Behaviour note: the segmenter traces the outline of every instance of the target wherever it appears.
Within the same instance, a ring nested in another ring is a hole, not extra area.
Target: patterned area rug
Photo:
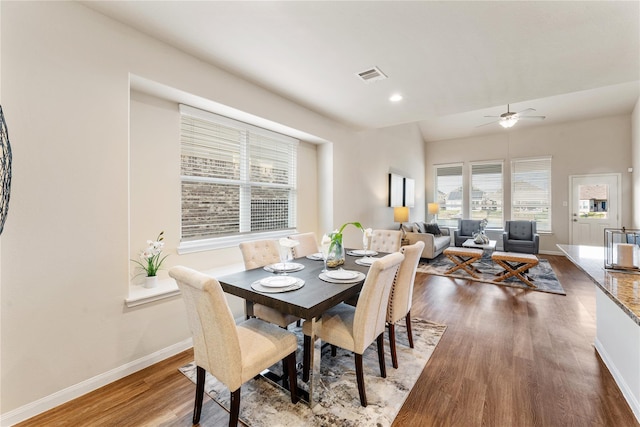
[[[240,420],[251,427],[296,426],[390,426],[434,350],[447,327],[420,319],[412,319],[414,349],[409,348],[404,322],[400,322],[396,327],[397,348],[399,369],[394,369],[391,365],[387,335],[385,332],[385,344],[387,379],[380,377],[375,341],[366,351],[363,356],[365,383],[368,404],[366,408],[361,406],[357,387],[353,354],[338,348],[336,358],[330,355],[330,346],[324,346],[322,351],[319,402],[312,410],[303,401],[292,406],[289,394],[261,378],[249,381],[242,386],[241,397]],[[228,411],[230,395],[228,389],[207,372],[205,392]],[[179,370],[195,383],[195,364],[190,363]],[[302,344],[301,327],[293,330],[298,336],[300,349]],[[281,373],[281,363],[270,368],[275,372]],[[302,354],[299,349],[297,362],[302,362]],[[300,387],[306,386],[299,380]]]
[[[535,289],[528,286],[515,277],[511,277],[502,282],[495,282],[496,275],[504,271],[504,269],[494,262],[487,256],[483,256],[479,262],[473,263],[481,272],[478,279],[474,278],[460,268],[451,274],[444,273],[454,265],[452,261],[442,254],[432,260],[421,260],[418,269],[419,272],[443,276],[465,279],[480,282],[526,289],[557,294],[566,295],[565,291],[558,280],[552,268],[547,260],[539,258],[539,264],[530,270],[528,275],[537,288]]]

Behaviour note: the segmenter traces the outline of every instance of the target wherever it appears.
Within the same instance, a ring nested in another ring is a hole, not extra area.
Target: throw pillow
[[[415,233],[420,233],[420,229],[418,223],[413,223],[412,226],[412,231]]]
[[[423,222],[418,222],[419,232],[422,233],[426,233],[426,224]]]
[[[426,224],[426,233],[432,234],[435,236],[440,236],[443,234],[442,233],[437,224]]]

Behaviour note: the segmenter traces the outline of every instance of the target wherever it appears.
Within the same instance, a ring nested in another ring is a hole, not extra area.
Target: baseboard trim
[[[102,387],[186,350],[192,347],[192,337],[111,370],[88,379],[18,408],[4,414],[0,414],[0,426],[5,427],[11,426],[40,414],[62,404]]]
[[[622,393],[639,423],[640,423],[640,403],[635,397],[632,391],[616,367],[611,358],[598,339],[596,337],[594,344],[596,350],[601,359],[608,369]]]

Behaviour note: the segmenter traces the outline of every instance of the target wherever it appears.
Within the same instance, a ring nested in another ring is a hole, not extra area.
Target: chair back
[[[460,236],[473,236],[473,234],[479,232],[480,228],[481,220],[460,219],[458,227]]]
[[[215,278],[182,266],[174,266],[169,271],[169,275],[176,280],[186,306],[188,321],[193,341],[195,363],[209,372],[232,390],[237,389],[242,383],[241,350],[235,322],[220,284]]]
[[[239,244],[246,270],[253,269],[280,262],[280,248],[279,243],[275,240],[255,240],[257,241],[243,242]]]
[[[375,261],[370,268],[359,296],[355,311],[353,325],[354,351],[360,354],[384,331],[387,307],[392,284],[400,264],[405,257],[401,253],[395,252]]]
[[[371,245],[370,249],[379,252],[384,252],[388,253],[399,252],[401,245],[402,231],[398,230],[373,230],[372,232]]]
[[[412,245],[403,246],[400,251],[405,257],[400,266],[394,280],[389,297],[386,320],[389,323],[394,323],[405,317],[411,308],[413,290],[417,268],[421,255],[425,245],[423,241],[418,241]]]
[[[288,236],[290,239],[298,241],[300,244],[292,248],[293,257],[298,258],[313,254],[318,252],[318,246],[315,234],[316,233],[310,232],[306,233],[301,233]]]
[[[535,233],[537,233],[536,228],[536,221],[517,220],[519,221],[506,221],[505,226],[505,230],[507,233],[509,240],[522,240],[533,241]]]

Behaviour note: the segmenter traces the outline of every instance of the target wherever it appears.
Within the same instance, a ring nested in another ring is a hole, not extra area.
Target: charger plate
[[[292,291],[299,289],[304,286],[305,283],[303,279],[295,278],[295,282],[291,285],[284,287],[272,287],[264,286],[261,282],[261,280],[256,281],[251,284],[251,288],[259,292],[268,293],[280,293]]]
[[[320,279],[326,282],[340,284],[346,284],[355,283],[364,280],[366,276],[364,273],[358,272],[353,273],[357,273],[354,278],[346,279],[337,279],[329,276],[325,273],[320,273],[319,276]]]

